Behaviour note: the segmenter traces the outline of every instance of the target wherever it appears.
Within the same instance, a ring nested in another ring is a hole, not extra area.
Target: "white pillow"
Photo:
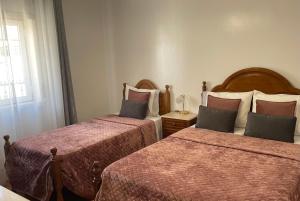
[[[256,90],[254,91],[253,100],[253,105],[252,112],[256,113],[256,100],[262,100],[276,102],[286,102],[297,101],[296,109],[295,111],[295,115],[297,118],[297,123],[295,135],[300,135],[300,125],[299,121],[300,115],[300,95],[279,94],[266,94],[262,92]]]
[[[151,90],[147,89],[138,89],[129,85],[126,84],[125,95],[125,99],[128,100],[129,89],[134,91],[141,92],[150,92],[150,95],[148,105],[148,112],[147,116],[154,116],[154,117],[159,115],[159,93],[160,91],[156,89]]]
[[[245,128],[246,126],[248,114],[250,110],[253,93],[253,91],[249,92],[207,92],[207,96],[210,95],[216,97],[227,99],[241,99],[241,100],[237,117],[235,124],[235,127],[241,128]],[[207,101],[206,99],[205,104],[207,107]]]

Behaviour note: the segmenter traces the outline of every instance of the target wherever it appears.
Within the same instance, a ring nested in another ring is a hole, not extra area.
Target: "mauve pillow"
[[[228,99],[216,97],[209,95],[208,96],[207,103],[207,107],[212,108],[227,110],[234,111],[238,111],[241,100],[242,99]]]
[[[237,115],[237,111],[224,110],[212,108],[210,108],[203,106],[199,106],[199,111],[196,126],[196,128],[201,128],[206,129],[223,132],[233,133],[234,129],[235,122]]]
[[[119,116],[122,117],[127,117],[139,119],[145,119],[147,112],[148,108],[148,104],[147,102],[143,103],[127,100],[123,100]]]
[[[129,88],[128,96],[128,100],[132,101],[146,103],[144,102],[148,103],[150,96],[150,92],[140,92],[134,91],[130,89]]]
[[[294,141],[294,135],[296,124],[297,118],[295,117],[275,116],[259,114],[250,112],[248,115],[248,118],[246,127],[245,132],[245,136],[248,136],[260,138],[280,141],[293,143]]]
[[[285,116],[294,117],[297,103],[297,101],[285,102],[274,102],[262,100],[256,100],[256,113],[261,114],[277,116]]]

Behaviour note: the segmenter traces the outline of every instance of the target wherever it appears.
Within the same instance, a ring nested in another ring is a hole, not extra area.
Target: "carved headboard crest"
[[[293,87],[291,83],[284,77],[278,73],[269,69],[256,67],[248,68],[238,71],[231,75],[221,84],[214,87],[211,91],[216,92],[244,92],[248,91],[257,90],[270,94],[277,94],[281,93],[288,94],[293,94],[297,95],[300,94],[300,89]],[[203,88],[206,92],[206,82],[203,82]]]

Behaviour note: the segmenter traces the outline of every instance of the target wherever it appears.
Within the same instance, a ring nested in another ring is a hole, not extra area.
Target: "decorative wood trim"
[[[211,90],[214,92],[245,92],[254,90],[258,90],[270,94],[281,94],[279,93],[289,94],[300,95],[300,89],[293,87],[291,83],[284,77],[278,73],[269,69],[257,67],[253,67],[251,68],[247,68],[236,72],[228,77],[222,84],[216,86]]]
[[[207,83],[208,82],[204,81],[202,83],[202,92],[206,92],[207,90]]]
[[[126,86],[127,83],[123,83],[123,100],[125,100]]]
[[[170,87],[169,85],[165,85],[165,92],[160,92],[159,97],[159,115],[167,114],[167,113],[171,112],[171,102]]]
[[[63,184],[61,174],[61,170],[60,166],[61,160],[57,155],[57,148],[52,148],[50,151],[52,155],[51,168],[51,172],[53,179],[54,188],[56,195],[56,200],[59,201],[64,201],[62,190],[63,190]],[[48,196],[50,196],[49,198],[52,196],[50,195]]]
[[[170,90],[170,86],[169,85],[165,85],[165,90],[164,92],[160,91],[159,96],[159,114],[162,115],[170,112],[171,110]],[[158,89],[158,88],[152,81],[145,79],[143,79],[137,83],[135,87],[139,89]],[[125,97],[126,83],[123,83],[123,100]]]
[[[135,87],[139,89],[158,89],[158,87],[151,81],[147,79],[144,79],[142,80],[137,83]]]

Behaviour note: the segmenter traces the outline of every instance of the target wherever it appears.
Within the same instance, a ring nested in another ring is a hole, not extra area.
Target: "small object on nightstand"
[[[197,119],[197,114],[191,113],[186,114],[182,114],[179,112],[171,112],[161,116],[162,118],[163,137],[163,138],[167,137],[172,134],[178,131],[191,126],[195,124]]]
[[[180,96],[176,98],[176,102],[179,104],[183,103],[182,104],[182,111],[180,111],[180,113],[185,115],[190,113],[188,112],[190,111],[186,111],[185,108],[185,102],[186,96],[184,94],[180,95]]]

